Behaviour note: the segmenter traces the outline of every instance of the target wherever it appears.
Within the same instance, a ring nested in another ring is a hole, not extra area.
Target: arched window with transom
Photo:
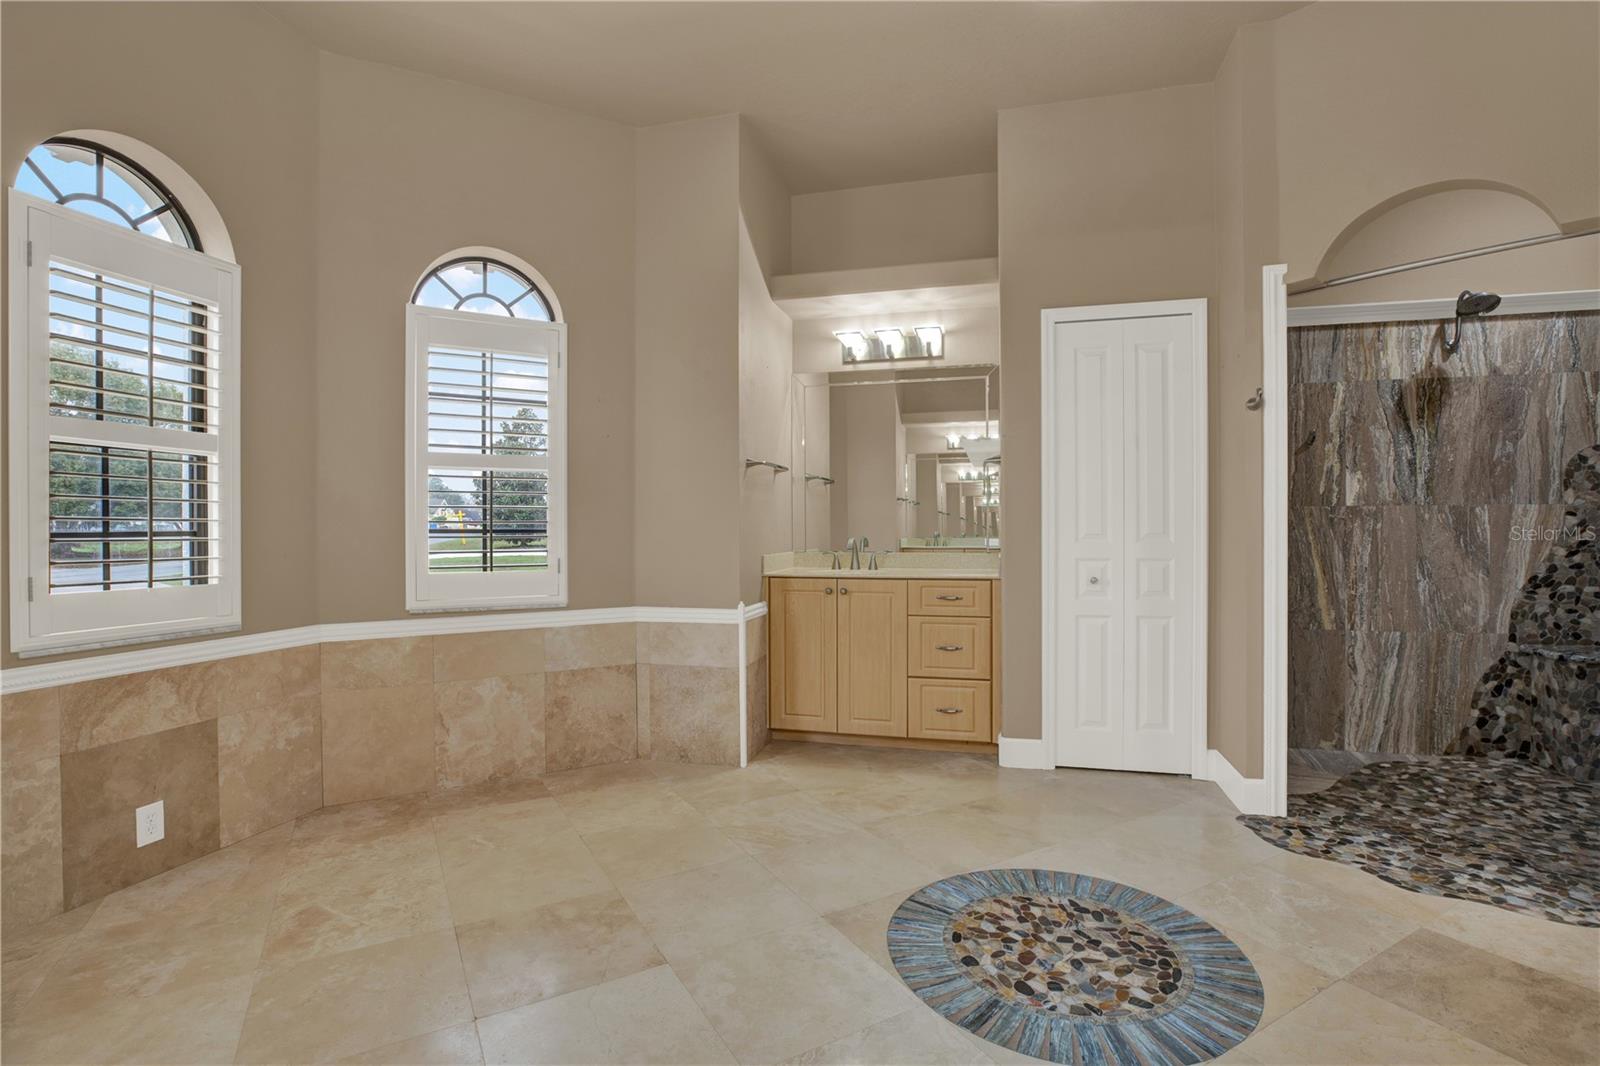
[[[11,644],[18,653],[31,654],[235,629],[240,624],[239,427],[239,270],[235,264],[204,254],[197,225],[167,184],[130,152],[78,136],[63,136],[40,143],[25,156],[11,189],[12,268],[11,317],[22,343],[10,347],[14,378],[27,384],[10,392],[10,418],[24,445],[11,449],[13,566]],[[225,235],[219,219],[209,219],[213,232]]]
[[[407,309],[407,601],[409,610],[559,606],[567,602],[565,555],[565,328],[551,286],[529,265],[499,250],[472,248],[441,257],[420,276]]]

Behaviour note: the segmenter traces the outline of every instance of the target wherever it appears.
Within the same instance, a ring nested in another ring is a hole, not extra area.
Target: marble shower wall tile
[[[8,938],[12,930],[38,922],[62,912],[64,905],[62,855],[61,760],[53,755],[31,760],[16,758],[7,761],[0,776],[0,922],[6,926]]]
[[[1468,322],[1458,353],[1443,353],[1439,321],[1300,327],[1290,330],[1290,503],[1291,733],[1297,744],[1407,753],[1439,751],[1468,716],[1472,687],[1498,654],[1512,601],[1561,526],[1560,474],[1567,457],[1600,438],[1600,312],[1494,317]]]
[[[657,760],[738,766],[740,759],[740,715],[745,712],[740,702],[738,666],[695,666],[648,664],[650,757]]]
[[[61,807],[64,898],[69,909],[219,849],[220,825],[217,722],[213,719],[63,755],[61,762]],[[165,839],[142,848],[136,847],[132,811],[159,798],[164,801]]]
[[[576,669],[551,669],[545,676],[545,734],[546,770],[552,772],[600,764],[629,761],[637,757],[639,742],[638,712],[639,708],[632,644],[634,639],[631,623],[628,628],[628,663]],[[576,650],[586,652],[614,650],[615,634],[587,635],[576,642]],[[574,647],[563,648],[558,655],[555,641],[547,641],[547,664],[567,660]],[[570,631],[552,630],[551,636]],[[613,629],[606,626],[583,629]]]

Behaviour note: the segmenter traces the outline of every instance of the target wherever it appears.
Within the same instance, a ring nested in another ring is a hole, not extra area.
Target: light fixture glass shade
[[[906,355],[906,338],[903,330],[883,328],[875,331],[876,337],[882,347],[884,356],[890,359],[903,359]]]
[[[999,456],[1000,452],[1000,440],[995,437],[975,437],[965,439],[965,450],[970,460],[981,467],[985,463]]]
[[[860,331],[839,331],[834,334],[841,344],[843,361],[848,362],[864,361],[870,357],[870,349],[869,338]]]
[[[943,344],[943,327],[935,326],[916,327],[914,331],[918,343],[920,357],[924,358],[935,359],[943,358],[944,353]]]

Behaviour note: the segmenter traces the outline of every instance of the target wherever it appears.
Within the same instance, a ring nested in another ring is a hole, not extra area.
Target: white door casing
[[[1056,765],[1205,775],[1205,597],[1206,389],[1204,300],[1047,311],[1043,312],[1042,429],[1044,608],[1044,739]]]

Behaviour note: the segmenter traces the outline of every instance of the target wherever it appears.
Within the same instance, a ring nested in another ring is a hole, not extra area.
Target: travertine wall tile
[[[61,762],[61,808],[64,893],[69,909],[219,849],[220,829],[217,722],[213,719],[63,755]],[[165,839],[140,849],[135,842],[134,810],[157,799],[164,800]]]
[[[638,747],[637,700],[635,667],[631,664],[553,671],[546,673],[546,767],[550,772],[606,763],[629,761],[637,757]]]
[[[635,624],[630,622],[587,626],[557,627],[545,631],[545,668],[549,671],[562,671],[612,666],[633,666],[638,660]]]
[[[433,680],[433,637],[412,638],[390,638],[330,643],[321,645],[321,688],[325,692],[401,687],[429,683]]]
[[[0,766],[31,764],[43,758],[59,756],[61,747],[60,687],[52,687],[10,694],[0,697]]]
[[[509,780],[540,775],[545,771],[545,676],[540,673],[437,683],[434,688],[435,724],[435,788],[455,788],[496,780]]]
[[[219,716],[259,706],[292,700],[319,693],[321,686],[319,645],[309,645],[220,660],[215,665]]]
[[[248,707],[217,719],[221,845],[226,846],[314,810],[322,805],[322,712],[320,696],[314,692]]]
[[[766,614],[746,620],[746,643],[745,650],[747,664],[767,655],[766,641],[767,621]]]
[[[658,760],[738,766],[740,756],[740,716],[743,711],[739,694],[739,673],[737,667],[686,666],[651,664],[649,672],[650,757]]]
[[[652,664],[713,667],[737,666],[738,661],[738,645],[739,635],[736,625],[723,623],[641,623],[638,627],[638,662]]]
[[[751,759],[764,748],[770,740],[770,730],[768,682],[768,658],[764,654],[746,666],[746,712],[748,720],[747,735],[748,755]]]
[[[214,718],[218,712],[219,674],[220,661],[140,672],[62,686],[60,690],[61,751],[75,752],[115,743]]]
[[[7,763],[0,778],[0,923],[5,923],[9,940],[11,930],[43,920],[62,912],[64,905],[62,866],[61,763],[58,757],[48,756],[28,762],[16,760]]]
[[[523,629],[506,631],[444,635],[433,637],[434,677],[435,682],[446,682],[541,673],[545,670],[545,629]]]
[[[434,731],[433,687],[430,682],[400,687],[323,692],[323,803],[329,805],[428,791],[434,786]]]

